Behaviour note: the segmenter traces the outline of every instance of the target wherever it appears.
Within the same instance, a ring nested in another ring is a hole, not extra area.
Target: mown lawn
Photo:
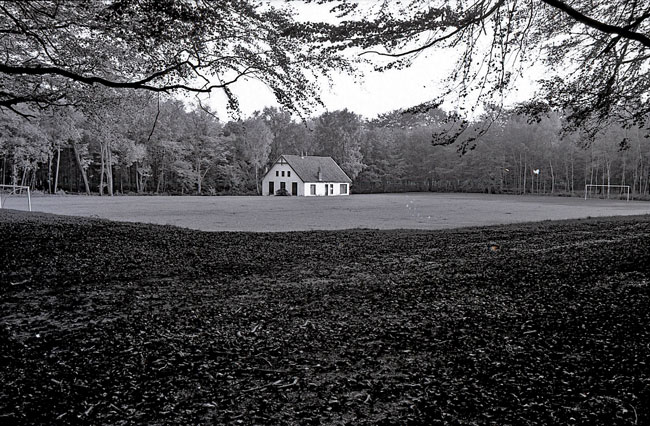
[[[330,197],[196,196],[119,196],[112,197],[89,196],[39,196],[32,199],[34,211],[57,214],[101,218],[120,221],[173,225],[204,231],[226,231],[287,232],[294,231],[364,229],[411,229],[434,230],[473,226],[484,226],[546,220],[575,219],[589,217],[650,214],[650,203],[638,201],[627,202],[620,200],[588,199],[550,196],[435,193],[395,193],[389,194],[357,194],[347,197]],[[27,210],[27,198],[10,198],[9,208]]]
[[[0,211],[0,420],[1,424],[362,424],[527,424],[650,425],[650,216],[607,218],[441,231],[321,231],[265,234],[200,232],[180,228]]]

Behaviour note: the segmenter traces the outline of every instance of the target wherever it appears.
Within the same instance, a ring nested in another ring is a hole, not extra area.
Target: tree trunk
[[[610,196],[611,174],[611,160],[607,161],[606,162],[606,167],[607,183],[608,187],[607,188],[607,197],[609,200]]]
[[[57,159],[55,172],[54,183],[54,193],[56,193],[58,188],[58,180],[60,168],[60,166],[61,148],[59,146],[57,149]]]
[[[197,179],[197,185],[198,195],[201,195],[202,189],[202,178],[200,164],[200,159],[197,159],[196,167]]]
[[[140,194],[142,190],[142,186],[141,185],[142,181],[141,176],[138,166],[136,162],[135,168],[135,172],[136,190],[138,194]]]
[[[575,171],[574,164],[575,166],[575,161],[573,157],[573,150],[571,150],[571,193],[573,193],[576,189],[574,185],[575,185]]]
[[[48,193],[52,194],[53,193],[52,186],[52,155],[48,153]]]
[[[570,192],[570,182],[569,167],[569,163],[567,162],[565,162],[565,190],[567,193]]]
[[[523,191],[522,193],[524,194],[526,193],[527,177],[527,166],[526,162],[524,162],[523,173],[523,183],[522,187]]]
[[[500,191],[502,194],[504,190],[505,178],[505,173],[506,165],[505,152],[502,158],[500,174]]]
[[[106,149],[107,165],[106,163],[107,180],[108,192],[109,196],[113,196],[114,194],[113,170],[112,161],[112,157],[111,148],[109,144],[107,144]]]
[[[90,195],[90,189],[86,171],[83,166],[81,160],[77,145],[74,142],[72,145],[75,156],[76,161],[78,166],[81,173],[84,184],[85,191],[87,195]]]
[[[643,186],[642,188],[643,180],[643,167],[644,169],[643,159],[641,155],[640,154],[638,169],[639,170],[638,175],[638,179],[639,189],[638,187],[639,194],[643,194]]]
[[[21,186],[26,186],[27,173],[28,169],[26,168],[27,167],[23,168],[23,171],[21,179]]]
[[[521,192],[521,155],[518,162],[517,159],[515,155],[513,153],[514,160],[517,165],[516,182],[516,190],[519,195]]]
[[[33,169],[31,175],[31,180],[29,184],[29,186],[32,191],[36,189],[37,177],[36,169]]]
[[[606,159],[603,165],[601,184],[601,185],[605,185],[607,180],[607,162]],[[609,198],[609,187],[607,187],[607,192],[606,197]]]
[[[552,161],[553,160],[549,159],[550,170],[551,176],[551,194],[553,194],[555,189],[555,178],[553,166]]]
[[[100,156],[101,163],[100,172],[99,195],[103,196],[104,181],[105,171],[105,149],[103,143],[100,148],[101,151]]]

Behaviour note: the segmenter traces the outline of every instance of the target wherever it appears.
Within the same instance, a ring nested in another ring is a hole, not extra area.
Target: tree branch
[[[362,52],[359,56],[369,53],[373,53],[381,56],[394,57],[401,57],[406,56],[420,52],[434,46],[434,45],[450,38],[465,30],[469,26],[479,23],[490,16],[502,6],[505,2],[505,0],[500,0],[484,14],[470,19],[466,22],[461,22],[456,29],[450,33],[435,39],[423,45],[413,49],[395,54],[378,52],[379,51],[370,51]]]
[[[647,47],[650,47],[650,38],[644,34],[630,30],[626,27],[622,27],[601,22],[582,13],[560,0],[540,0],[550,6],[560,10],[579,22],[605,33],[612,34],[616,34],[624,38],[637,41]],[[641,20],[637,20],[637,25],[640,24]]]
[[[165,92],[180,89],[198,93],[207,93],[214,89],[222,89],[234,83],[242,77],[250,73],[251,66],[248,67],[231,80],[218,84],[200,87],[193,87],[182,84],[175,84],[159,86],[153,86],[146,84],[156,78],[165,75],[174,70],[187,63],[187,61],[185,61],[155,73],[143,79],[130,82],[118,82],[95,76],[84,76],[59,67],[49,66],[37,66],[33,67],[17,66],[12,66],[4,64],[0,64],[0,73],[11,75],[23,74],[24,75],[57,75],[68,78],[72,80],[91,85],[94,84],[100,84],[107,87],[118,88],[122,88],[143,89],[155,92]]]

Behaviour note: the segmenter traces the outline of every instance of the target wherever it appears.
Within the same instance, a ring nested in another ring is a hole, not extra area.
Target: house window
[[[333,186],[335,185],[331,184],[329,185],[330,189],[329,187],[330,191],[330,195],[334,194],[333,193]]]
[[[282,171],[281,174],[282,177],[286,176],[285,175],[285,171]]]
[[[287,176],[290,177],[291,177],[291,172],[289,171],[287,171]]]
[[[311,184],[310,187],[310,194],[312,195],[316,195],[316,186],[315,184]]]
[[[347,184],[340,184],[340,194],[347,194]]]
[[[276,171],[276,177],[279,176],[279,171]]]
[[[286,190],[286,183],[284,182],[280,182],[280,189],[285,190]]]

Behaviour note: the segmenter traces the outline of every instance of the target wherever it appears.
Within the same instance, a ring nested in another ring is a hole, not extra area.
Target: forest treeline
[[[257,194],[264,171],[282,154],[331,155],[353,180],[352,192],[436,191],[512,193],[581,194],[586,184],[630,185],[634,197],[648,197],[650,193],[650,141],[646,123],[625,127],[613,121],[588,137],[579,131],[568,132],[561,113],[552,112],[532,117],[517,109],[509,110],[489,108],[485,115],[470,123],[436,109],[420,112],[396,111],[369,121],[347,110],[327,112],[306,121],[292,119],[291,113],[269,107],[245,119],[221,122],[208,109],[188,106],[180,100],[139,92],[115,92],[104,88],[93,91],[93,103],[31,112],[29,119],[9,112],[0,112],[0,171],[3,185],[25,185],[50,194],[61,191],[107,195],[133,193],[180,194]],[[442,144],[450,134],[457,143]]]

